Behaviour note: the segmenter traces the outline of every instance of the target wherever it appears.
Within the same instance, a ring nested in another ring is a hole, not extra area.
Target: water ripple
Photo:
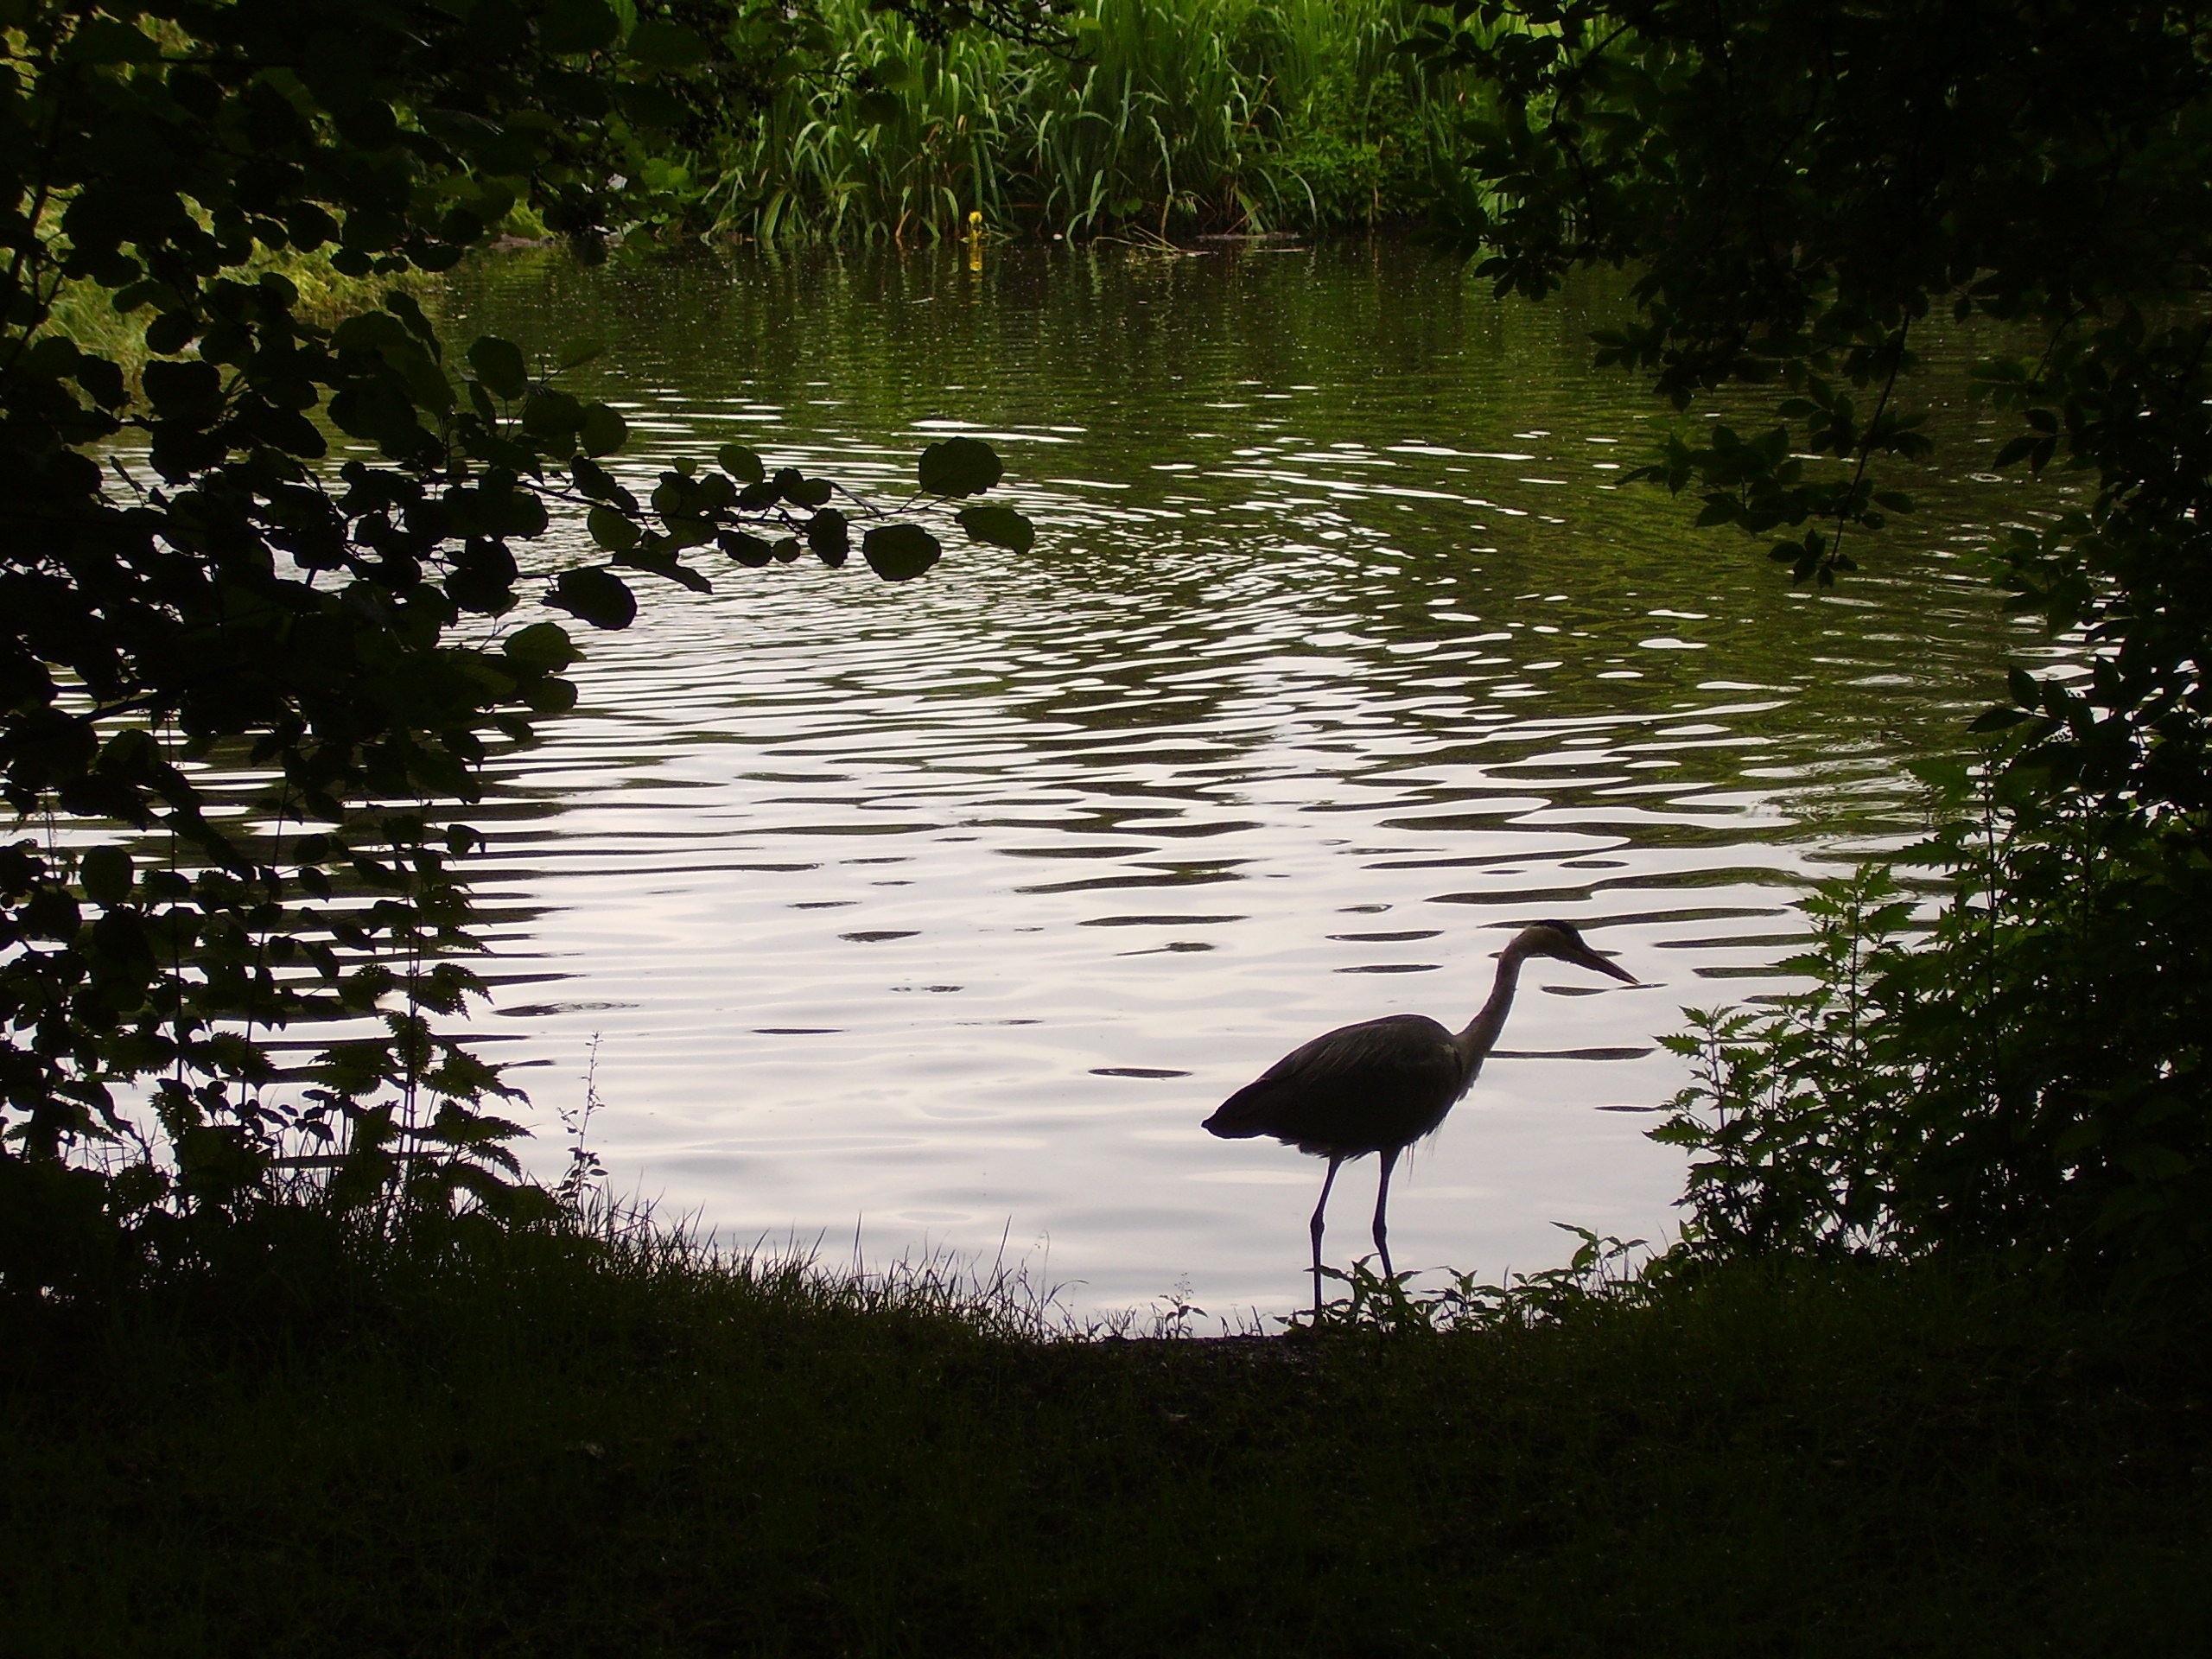
[[[977,280],[949,262],[760,261],[585,271],[528,259],[463,272],[447,298],[448,325],[532,340],[591,333],[615,343],[575,388],[625,408],[633,480],[740,433],[765,454],[899,499],[919,441],[952,429],[990,435],[1040,537],[1028,556],[961,543],[927,582],[893,588],[854,569],[720,569],[706,599],[656,588],[628,632],[592,639],[577,714],[496,763],[480,878],[495,906],[497,1002],[543,1116],[574,1100],[597,1032],[600,1150],[625,1179],[741,1238],[865,1236],[869,1253],[1049,1240],[1049,1274],[1080,1279],[1078,1303],[1145,1301],[1187,1272],[1206,1306],[1283,1306],[1299,1296],[1307,1165],[1273,1143],[1215,1142],[1196,1127],[1210,1106],[1298,1042],[1333,1025],[1402,1008],[1466,1019],[1511,928],[1541,915],[1586,925],[1648,983],[1630,990],[1536,963],[1503,1051],[1393,1205],[1401,1260],[1497,1270],[1553,1259],[1555,1219],[1656,1237],[1681,1174],[1637,1117],[1679,1086],[1680,1062],[1649,1044],[1681,1005],[1770,991],[1803,928],[1787,900],[1804,880],[1913,828],[1900,760],[1948,737],[2018,632],[1961,586],[1950,546],[1900,543],[1840,597],[1793,594],[1745,548],[1690,533],[1662,497],[1610,484],[1663,419],[1580,363],[1602,293],[1548,313],[1497,304],[1449,264],[1318,253],[1255,260],[1004,259]]]

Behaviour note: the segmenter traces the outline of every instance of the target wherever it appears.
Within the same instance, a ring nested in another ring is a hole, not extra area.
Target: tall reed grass
[[[1455,80],[1426,75],[1391,48],[1409,30],[1414,0],[1087,0],[1066,19],[1078,52],[1065,56],[971,32],[930,47],[901,18],[868,11],[863,0],[828,0],[823,16],[841,46],[834,79],[790,84],[758,120],[691,166],[715,232],[759,238],[911,242],[956,236],[978,210],[996,232],[1088,237],[1345,229],[1411,214],[1471,94]]]

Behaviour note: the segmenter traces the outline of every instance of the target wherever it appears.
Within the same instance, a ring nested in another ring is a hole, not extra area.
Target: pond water
[[[1342,1022],[1408,1009],[1461,1024],[1484,996],[1505,931],[1537,916],[1570,918],[1647,982],[1635,990],[1540,961],[1484,1077],[1393,1191],[1393,1246],[1400,1266],[1534,1269],[1568,1253],[1558,1221],[1658,1241],[1671,1229],[1681,1161],[1643,1137],[1682,1076],[1656,1041],[1680,1010],[1776,990],[1802,881],[1912,827],[1904,760],[1947,742],[2030,635],[1997,616],[1966,552],[1978,527],[2017,510],[2014,485],[1967,476],[1929,481],[1945,531],[1896,537],[1838,594],[1796,594],[1742,537],[1688,530],[1688,512],[1647,486],[1620,486],[1669,416],[1623,378],[1589,372],[1584,337],[1617,308],[1595,289],[1542,308],[1497,302],[1453,262],[1385,245],[1171,258],[1110,250],[995,255],[980,274],[946,257],[699,260],[586,271],[555,256],[505,256],[457,275],[442,308],[454,334],[611,343],[571,384],[626,410],[636,474],[733,439],[896,501],[921,444],[953,431],[988,438],[1040,540],[1025,556],[948,539],[950,556],[925,582],[892,588],[856,567],[720,570],[709,598],[658,586],[628,632],[592,638],[579,712],[501,766],[481,879],[493,910],[495,1011],[475,1022],[534,1096],[540,1165],[552,1167],[595,1039],[600,1112],[590,1132],[616,1183],[743,1243],[816,1245],[833,1262],[943,1250],[1021,1263],[1079,1310],[1147,1305],[1178,1285],[1216,1317],[1297,1306],[1320,1164],[1270,1141],[1222,1142],[1198,1127],[1216,1103],[1300,1040]],[[1338,1182],[1330,1259],[1366,1252],[1372,1160]]]

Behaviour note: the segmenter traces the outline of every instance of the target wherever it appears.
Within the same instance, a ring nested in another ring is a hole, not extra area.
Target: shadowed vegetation
[[[1485,10],[1481,30],[1425,24],[1422,55],[1486,77],[1506,113],[1473,143],[1460,197],[1442,217],[1500,289],[1541,295],[1578,266],[1633,266],[1635,319],[1597,335],[1599,355],[1685,410],[1722,390],[1764,389],[1774,423],[1671,441],[1646,475],[1700,501],[1700,524],[1736,526],[1799,580],[1832,583],[1856,569],[1855,548],[1917,504],[1881,475],[1931,452],[1921,351],[1933,317],[1984,318],[2038,342],[1978,363],[1970,390],[2012,429],[1991,465],[2073,480],[2068,504],[1989,533],[1990,565],[2012,610],[2039,616],[2080,658],[2012,669],[2005,703],[1976,721],[1980,764],[1922,768],[1936,798],[1933,836],[1910,855],[1951,885],[1926,941],[1906,941],[1907,907],[1878,882],[1839,887],[1815,904],[1814,989],[1771,1016],[1706,1016],[1683,1047],[1705,1066],[1668,1135],[1694,1151],[1693,1248],[1709,1253],[1853,1250],[1980,1257],[2197,1305],[2212,1212],[2212,1105],[2204,1054],[2212,968],[2202,919],[2212,898],[2212,595],[2205,525],[2212,517],[2212,241],[2205,234],[2212,14],[2197,3],[2019,5],[2015,0],[1569,3]]]
[[[31,1653],[936,1653],[1745,1651],[1993,1653],[2183,1650],[2208,1630],[2202,1353],[2157,1328],[2080,1318],[1960,1279],[1866,1266],[1831,1276],[1742,1269],[1625,1298],[1548,1285],[1445,1333],[1354,1328],[1277,1341],[1052,1341],[1035,1303],[923,1274],[872,1289],[766,1263],[714,1263],[678,1243],[459,1230],[364,1248],[295,1212],[270,1217],[283,1236],[234,1232],[223,1267],[100,1308],[15,1304],[8,1312],[0,1439],[10,1647]]]
[[[194,1251],[214,1216],[292,1197],[302,1169],[335,1207],[546,1210],[504,1143],[521,1130],[492,1109],[518,1093],[436,1020],[461,1014],[474,985],[465,860],[482,837],[454,816],[480,798],[486,757],[575,703],[575,639],[545,611],[603,632],[627,626],[645,580],[692,590],[799,556],[909,582],[941,556],[929,529],[761,459],[739,443],[664,473],[644,500],[601,463],[628,441],[622,416],[553,384],[601,347],[483,336],[451,353],[410,289],[454,265],[519,209],[594,256],[608,232],[600,186],[639,170],[640,135],[731,122],[793,72],[790,20],[771,9],[696,7],[645,18],[588,0],[387,11],[283,3],[122,8],[58,0],[11,8],[0,45],[0,800],[15,823],[0,835],[0,1281],[17,1293],[99,1281],[126,1256]],[[1001,475],[988,446],[963,436],[931,445],[916,474],[921,498],[968,501]],[[971,539],[1027,547],[1030,527],[1010,510],[972,505],[950,514]],[[301,1018],[344,1030],[308,1068],[270,1046],[272,1033]],[[593,555],[535,556],[559,516],[589,536]]]

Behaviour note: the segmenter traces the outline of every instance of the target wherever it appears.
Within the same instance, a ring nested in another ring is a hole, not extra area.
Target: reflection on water
[[[590,1033],[600,1032],[601,1152],[626,1180],[737,1239],[861,1241],[871,1262],[912,1247],[1039,1249],[1079,1306],[1148,1301],[1185,1274],[1206,1308],[1296,1306],[1318,1163],[1270,1143],[1214,1141],[1198,1124],[1217,1101],[1297,1042],[1335,1024],[1407,1008],[1462,1024],[1486,989],[1501,931],[1541,915],[1573,920],[1652,988],[1529,981],[1497,1060],[1396,1193],[1400,1263],[1531,1268],[1560,1257],[1554,1219],[1656,1238],[1680,1185],[1677,1160],[1642,1138],[1678,1068],[1651,1040],[1679,1007],[1772,989],[1796,886],[1850,847],[1909,826],[1899,758],[1946,737],[2018,643],[1953,548],[1925,542],[1888,550],[1840,596],[1793,595],[1739,539],[1692,533],[1662,496],[1617,484],[1643,456],[1658,417],[1625,381],[1586,372],[1580,342],[1600,302],[1501,306],[1447,263],[1365,250],[1174,259],[1037,253],[971,275],[952,260],[739,262],[586,273],[556,259],[503,258],[456,278],[445,310],[454,332],[612,340],[580,385],[626,410],[637,470],[732,438],[897,499],[931,435],[971,430],[996,443],[1040,543],[1030,555],[961,547],[925,582],[890,588],[854,570],[730,569],[710,599],[658,590],[628,633],[594,638],[579,713],[506,766],[484,882],[498,909],[499,1058],[521,1062],[542,1112],[575,1097]],[[1954,514],[2016,512],[2007,484],[1939,484]]]

